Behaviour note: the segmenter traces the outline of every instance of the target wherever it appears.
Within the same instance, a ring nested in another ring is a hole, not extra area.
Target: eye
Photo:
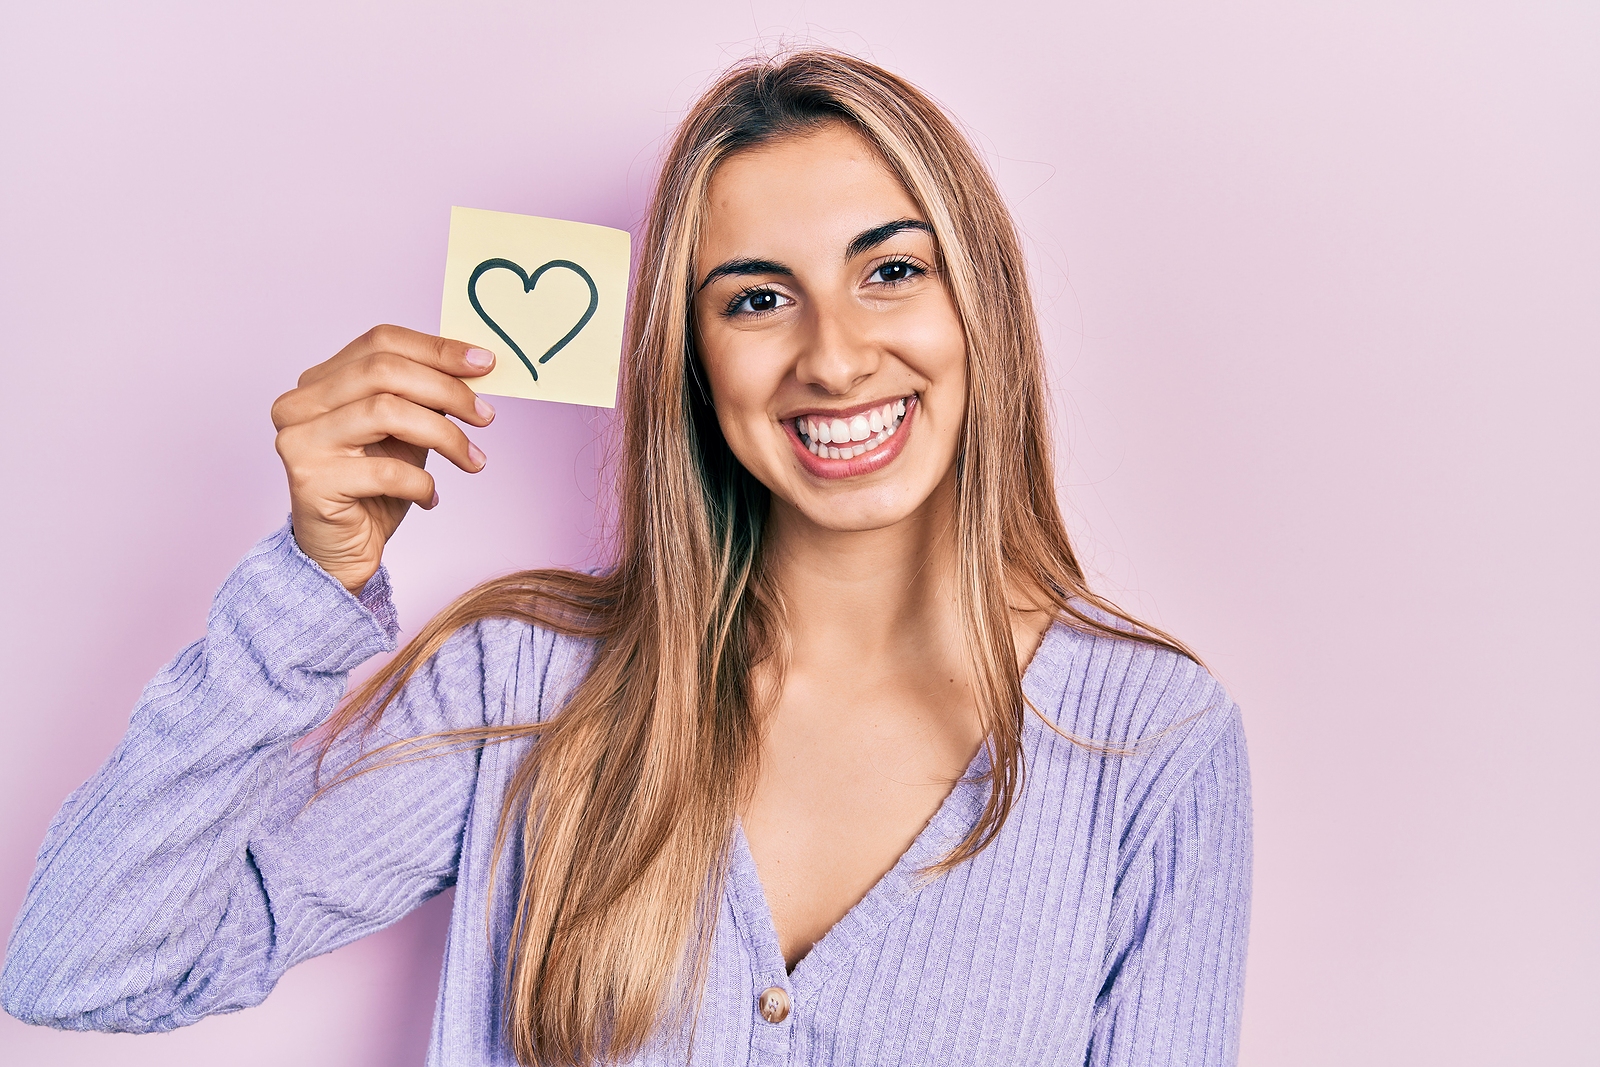
[[[731,316],[742,314],[762,314],[772,312],[792,302],[791,299],[771,289],[757,287],[738,292],[730,301],[725,310],[725,314]]]
[[[893,286],[925,273],[923,269],[908,260],[892,260],[880,265],[869,276],[868,281]]]

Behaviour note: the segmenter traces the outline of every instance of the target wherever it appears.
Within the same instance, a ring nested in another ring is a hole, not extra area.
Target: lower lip
[[[875,449],[847,459],[833,459],[813,454],[802,441],[792,419],[784,420],[783,425],[802,466],[815,477],[831,480],[849,478],[875,472],[890,463],[904,448],[918,404],[917,396],[906,398],[906,411],[894,433]]]

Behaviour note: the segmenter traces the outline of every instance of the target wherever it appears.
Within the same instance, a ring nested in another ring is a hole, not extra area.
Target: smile
[[[803,466],[811,473],[829,479],[849,477],[870,472],[887,464],[902,448],[909,429],[906,424],[917,405],[917,396],[913,394],[849,413],[811,413],[785,420],[783,424],[795,446]]]
[[[817,416],[804,416],[794,420],[796,431],[802,442],[813,455],[833,459],[850,458],[875,449],[895,434],[906,414],[906,399],[902,398],[848,418]]]

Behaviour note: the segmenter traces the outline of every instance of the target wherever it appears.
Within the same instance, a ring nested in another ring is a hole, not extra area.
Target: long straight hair
[[[1088,588],[1058,508],[1047,420],[1043,355],[1019,240],[993,180],[967,140],[938,106],[908,82],[868,62],[831,51],[808,51],[745,62],[725,73],[689,110],[665,158],[648,217],[628,320],[611,565],[592,575],[552,569],[522,572],[486,582],[454,602],[345,702],[328,723],[325,746],[347,730],[372,727],[415,672],[461,627],[492,617],[515,619],[593,641],[592,666],[563,709],[545,722],[435,735],[431,743],[486,743],[535,736],[505,795],[494,854],[497,872],[510,835],[520,835],[522,865],[505,971],[507,1040],[523,1065],[580,1064],[631,1056],[687,1019],[703,985],[735,814],[754,782],[762,710],[750,673],[760,663],[783,669],[785,613],[761,560],[769,493],[731,454],[705,394],[690,320],[697,243],[715,168],[732,154],[836,122],[847,124],[874,146],[932,223],[947,284],[966,336],[968,396],[956,468],[957,599],[992,771],[986,807],[964,840],[925,874],[933,878],[979,853],[1000,830],[1022,785],[1025,705],[1007,595],[1021,589],[1074,628],[1188,652],[1176,640],[1120,611]]]

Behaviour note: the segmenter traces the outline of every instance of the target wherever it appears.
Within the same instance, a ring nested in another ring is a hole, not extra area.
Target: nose
[[[879,369],[881,352],[858,315],[831,302],[820,302],[812,305],[810,328],[805,335],[795,371],[801,384],[816,387],[831,395],[845,396]]]

